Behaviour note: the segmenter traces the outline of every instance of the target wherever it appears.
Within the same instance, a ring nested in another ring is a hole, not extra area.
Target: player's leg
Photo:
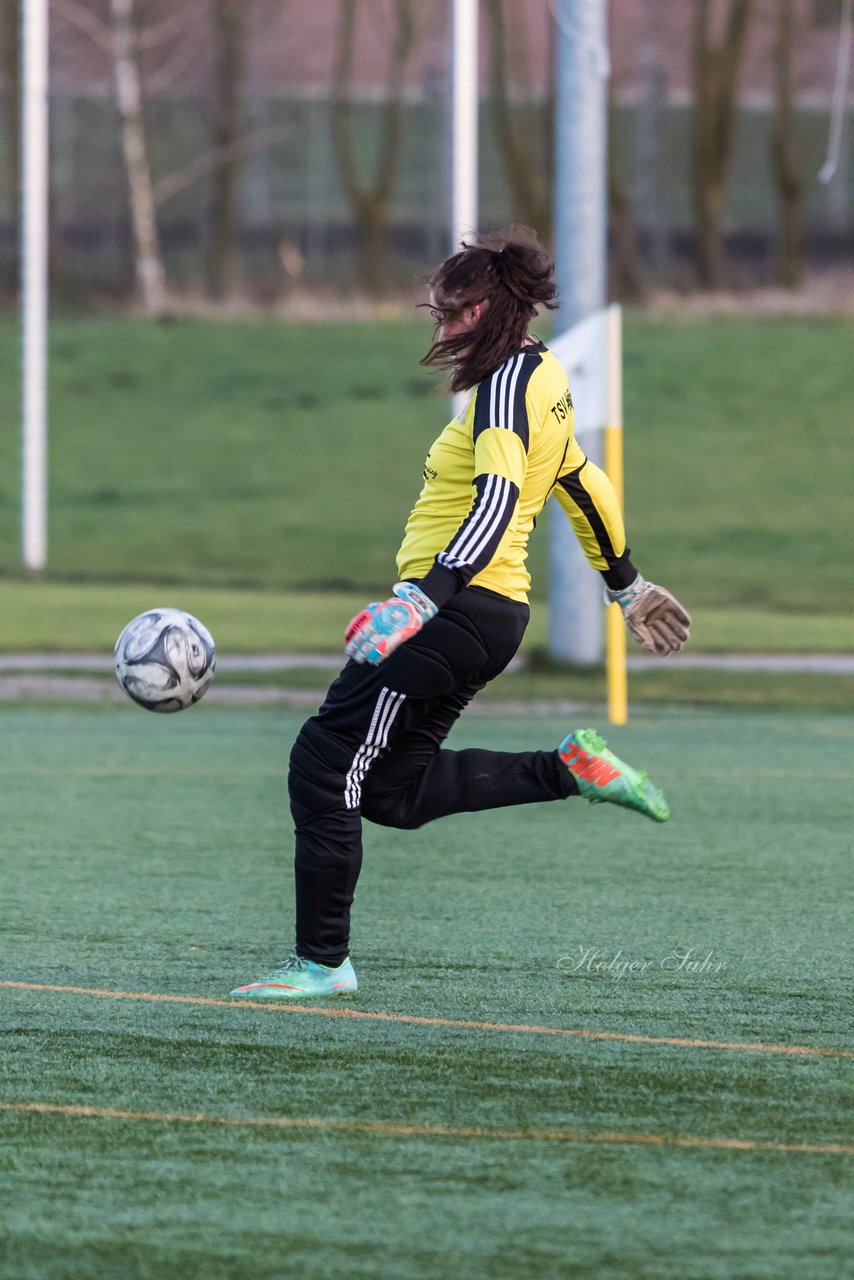
[[[556,750],[502,752],[483,749],[449,750],[442,746],[456,719],[474,695],[504,669],[518,648],[527,618],[527,608],[488,592],[470,589],[459,596],[386,664],[386,675],[398,686],[419,694],[427,687],[443,687],[451,691],[433,697],[410,697],[401,709],[393,751],[378,759],[364,780],[361,798],[362,816],[382,825],[410,829],[451,814],[563,799],[579,794],[594,802],[608,802],[632,808],[662,822],[669,815],[665,800],[645,776],[613,755],[593,730],[576,731]]]
[[[362,815],[376,824],[411,830],[439,818],[454,814],[562,799],[578,793],[578,786],[556,751],[505,752],[475,748],[458,750],[444,749],[442,745],[463,708],[483,684],[474,680],[469,687],[442,698],[408,701],[401,715],[402,723],[392,751],[377,762],[363,782],[361,802]]]
[[[581,729],[570,734],[557,750],[506,753],[481,749],[455,750],[440,749],[432,739],[437,722],[433,715],[415,730],[402,732],[393,754],[382,760],[367,780],[362,796],[362,816],[375,823],[400,829],[414,829],[444,816],[563,799],[578,795],[593,803],[609,803],[631,809],[662,823],[669,818],[669,808],[661,790],[642,772],[618,758],[594,729]]]
[[[343,965],[348,965],[350,912],[362,857],[360,820],[363,792],[373,770],[387,754],[396,754],[400,733],[416,728],[426,711],[443,703],[447,717],[425,757],[409,758],[407,769],[432,755],[476,687],[504,667],[516,651],[527,621],[527,608],[487,592],[479,610],[475,605],[440,612],[422,631],[379,667],[349,662],[329,690],[322,709],[301,728],[290,757],[289,794],[295,827],[296,955],[289,964],[236,992],[247,999],[333,993]],[[428,645],[421,642],[428,631],[432,636]],[[352,972],[346,969],[343,980],[350,982]]]
[[[594,777],[596,758],[580,741],[571,768],[554,752],[503,753],[482,751],[448,752],[440,748],[453,722],[476,691],[506,666],[518,647],[527,618],[526,607],[471,588],[379,668],[349,663],[330,689],[321,711],[303,726],[292,751],[289,790],[296,831],[297,944],[295,956],[274,973],[233,993],[252,998],[332,994],[355,989],[357,983],[348,958],[350,910],[361,864],[361,812],[364,803],[368,817],[410,827],[453,812],[561,798],[598,785]],[[627,803],[613,793],[594,797]],[[577,781],[579,759],[586,781]]]
[[[397,723],[393,749],[377,760],[364,780],[361,799],[363,816],[379,824],[410,828],[449,814],[559,798],[572,792],[572,781],[550,752],[509,753],[441,750],[454,722],[478,691],[503,671],[519,649],[529,617],[528,606],[474,587],[460,592],[423,630],[398,649],[383,667],[390,684],[407,695]]]
[[[288,784],[291,810],[295,828],[296,940],[295,954],[268,975],[231,993],[245,999],[276,999],[337,994],[356,989],[357,981],[348,957],[350,912],[362,859],[361,820],[357,783],[375,754],[386,745],[403,698],[385,687],[381,669],[350,662],[331,686],[322,710],[303,725],[292,748]]]

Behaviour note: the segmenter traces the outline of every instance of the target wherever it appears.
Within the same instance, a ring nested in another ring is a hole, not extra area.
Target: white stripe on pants
[[[345,783],[345,804],[348,809],[357,809],[361,801],[361,787],[369,768],[380,752],[387,746],[389,733],[395,718],[405,699],[405,694],[394,692],[383,686],[379,695],[366,738],[357,751],[347,775]]]

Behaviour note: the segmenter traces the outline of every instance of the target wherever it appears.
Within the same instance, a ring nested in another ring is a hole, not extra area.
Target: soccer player
[[[290,759],[289,796],[296,832],[296,952],[271,973],[232,992],[238,998],[269,1000],[330,996],[355,991],[358,983],[349,955],[350,910],[362,860],[361,819],[406,830],[451,814],[574,797],[624,806],[662,823],[670,816],[665,797],[643,774],[617,758],[593,729],[572,731],[557,749],[511,753],[488,750],[447,750],[442,745],[456,719],[475,694],[505,669],[519,647],[528,621],[526,545],[536,518],[552,495],[564,509],[591,565],[603,575],[605,599],[619,603],[629,629],[649,651],[663,656],[679,651],[689,634],[690,616],[669,592],[645,580],[631,561],[616,495],[606,475],[587,459],[574,437],[572,403],[564,368],[528,327],[539,306],[555,307],[554,266],[532,233],[515,231],[501,237],[479,238],[445,261],[432,276],[429,306],[437,327],[424,363],[448,369],[452,391],[472,390],[464,410],[446,426],[427,455],[422,492],[412,509],[397,558],[398,581],[389,600],[369,604],[351,621],[345,633],[347,664],[329,690],[322,708],[300,730]]]

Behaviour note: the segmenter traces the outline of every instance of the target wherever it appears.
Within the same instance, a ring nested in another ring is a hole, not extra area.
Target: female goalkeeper
[[[274,972],[231,993],[247,999],[287,999],[341,994],[358,988],[349,953],[350,910],[362,860],[361,819],[406,830],[451,814],[579,796],[632,808],[659,822],[669,818],[667,802],[646,776],[615,757],[592,729],[572,731],[557,749],[516,753],[442,748],[452,725],[474,695],[504,670],[517,651],[528,621],[526,546],[536,518],[551,496],[563,507],[591,565],[602,574],[606,599],[619,603],[628,626],[646,648],[662,656],[679,651],[688,636],[689,616],[670,593],[644,580],[630,559],[616,494],[604,473],[587,459],[574,438],[572,402],[563,366],[528,329],[538,307],[554,308],[553,264],[531,233],[517,232],[467,243],[434,272],[429,305],[437,327],[424,363],[449,369],[451,390],[473,389],[463,412],[445,427],[426,458],[423,489],[410,515],[397,558],[398,581],[389,600],[368,605],[349,624],[345,636],[348,661],[319,710],[299,732],[290,760],[289,795],[296,831],[296,952]]]

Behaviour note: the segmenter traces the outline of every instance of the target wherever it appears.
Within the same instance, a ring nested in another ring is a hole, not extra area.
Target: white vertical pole
[[[560,306],[557,316],[558,332],[565,331],[603,308],[606,296],[607,236],[606,176],[607,170],[607,81],[608,75],[607,0],[556,0],[554,13],[557,24],[556,124],[555,135],[555,255]],[[550,520],[550,579],[549,650],[556,658],[579,664],[595,664],[601,659],[603,638],[601,580],[589,566],[563,515],[553,511]],[[601,432],[578,432],[579,444],[593,463],[601,464]]]
[[[478,0],[452,0],[452,135],[451,158],[452,173],[451,214],[451,253],[459,250],[461,237],[476,231],[478,223],[478,115],[479,93],[478,42]],[[463,391],[452,398],[453,413],[459,413],[467,401],[467,394]]]
[[[478,213],[478,0],[453,0],[452,37],[452,181],[451,252],[458,250],[461,237],[477,229]]]
[[[22,541],[24,567],[37,572],[45,567],[47,539],[46,427],[46,378],[48,214],[48,0],[22,0],[22,242],[21,279],[23,344]]]

